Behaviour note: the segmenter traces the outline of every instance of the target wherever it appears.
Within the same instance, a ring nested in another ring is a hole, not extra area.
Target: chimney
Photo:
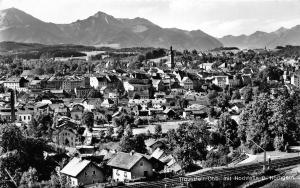
[[[130,153],[131,156],[133,156],[135,152],[133,149]]]
[[[11,106],[11,122],[14,123],[15,121],[15,94],[14,90],[9,91],[11,92],[10,102]]]

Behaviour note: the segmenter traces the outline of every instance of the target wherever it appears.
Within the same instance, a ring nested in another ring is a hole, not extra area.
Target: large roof
[[[74,177],[78,176],[80,173],[81,172],[92,162],[87,160],[81,160],[83,159],[79,158],[76,157],[72,159],[61,171],[61,173]]]
[[[128,170],[132,169],[133,166],[144,157],[142,154],[136,153],[131,154],[129,153],[120,152],[108,162],[108,165],[113,167],[123,169]]]

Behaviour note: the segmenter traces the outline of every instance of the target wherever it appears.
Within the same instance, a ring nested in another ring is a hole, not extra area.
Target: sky
[[[118,18],[128,18],[143,17],[162,27],[170,28],[174,27],[187,30],[195,30],[199,29],[215,37],[221,37],[227,35],[231,35],[250,34],[256,31],[264,31],[269,32],[274,31],[282,27],[290,28],[296,25],[300,24],[300,0],[0,0],[0,9],[4,9],[14,7],[24,11],[43,21],[57,23],[70,23],[79,19],[82,20],[100,11],[104,12]]]

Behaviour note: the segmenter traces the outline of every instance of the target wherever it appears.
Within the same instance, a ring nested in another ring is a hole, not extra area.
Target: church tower
[[[172,48],[172,45],[170,48],[170,57],[171,69],[174,69],[175,67],[174,56],[174,52]]]

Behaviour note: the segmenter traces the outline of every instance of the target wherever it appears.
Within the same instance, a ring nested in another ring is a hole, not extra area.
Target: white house
[[[67,175],[67,177],[70,183],[70,186],[73,187],[84,186],[93,184],[98,183],[102,183],[104,180],[104,175],[101,169],[97,165],[92,162],[91,161],[74,157],[61,171],[61,173]]]
[[[112,178],[113,179],[117,181],[123,181],[130,180],[143,177],[149,177],[153,176],[153,168],[152,164],[148,159],[148,158],[143,155],[139,153],[130,152],[130,153],[119,152],[119,153],[109,161],[107,165],[111,167],[112,167],[113,171]]]

